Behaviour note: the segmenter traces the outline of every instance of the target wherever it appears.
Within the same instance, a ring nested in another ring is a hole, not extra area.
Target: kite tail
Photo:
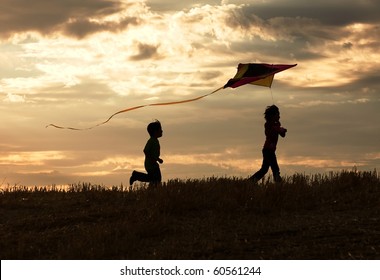
[[[154,103],[127,108],[114,113],[106,120],[100,123],[90,127],[86,128],[81,128],[69,127],[59,126],[54,124],[50,124],[46,126],[46,128],[51,127],[53,127],[59,129],[80,130],[89,130],[98,127],[107,123],[115,116],[122,113],[139,109],[144,107],[155,106],[159,106],[174,105],[179,104],[196,101],[211,95],[224,88],[225,87],[220,87],[212,92],[195,98],[184,100],[169,102]]]

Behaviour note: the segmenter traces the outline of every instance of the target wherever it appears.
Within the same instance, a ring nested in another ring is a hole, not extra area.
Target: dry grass
[[[256,185],[239,178],[209,178],[202,180],[172,180],[157,188],[140,188],[129,190],[122,186],[110,188],[88,184],[75,184],[64,190],[56,187],[27,189],[22,187],[7,187],[0,195],[0,259],[380,259],[380,178],[376,171],[370,172],[343,171],[324,175],[311,175],[296,174],[287,178],[280,184],[274,184],[267,180]]]

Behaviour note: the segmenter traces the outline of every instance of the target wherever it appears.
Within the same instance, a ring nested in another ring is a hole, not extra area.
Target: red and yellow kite
[[[247,64],[239,64],[237,68],[237,72],[235,76],[226,83],[223,88],[232,87],[230,88],[235,88],[249,83],[249,84],[268,87],[271,87],[275,74],[295,66],[298,64],[289,65],[279,64],[267,64],[249,63]]]

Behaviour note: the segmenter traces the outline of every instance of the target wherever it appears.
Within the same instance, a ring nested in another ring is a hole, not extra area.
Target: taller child
[[[274,105],[267,107],[265,111],[264,116],[266,120],[265,127],[265,131],[266,139],[262,150],[263,158],[261,169],[249,178],[256,182],[263,178],[268,171],[270,166],[272,170],[275,182],[281,182],[280,172],[275,152],[278,140],[278,136],[285,137],[287,130],[281,126],[280,120],[280,115],[279,108]]]
[[[147,126],[147,130],[150,136],[150,138],[147,142],[143,151],[145,155],[144,167],[148,173],[137,172],[139,171],[133,171],[129,181],[131,186],[135,181],[148,182],[152,185],[156,185],[161,183],[162,178],[160,168],[158,163],[162,164],[163,160],[160,157],[160,144],[158,138],[162,137],[163,132],[161,124],[157,119],[156,121],[151,123]]]

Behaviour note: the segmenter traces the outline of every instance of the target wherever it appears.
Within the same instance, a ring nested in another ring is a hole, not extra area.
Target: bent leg
[[[131,179],[131,181],[137,181],[146,182],[150,182],[150,177],[148,172],[148,174],[136,171],[133,171]]]

